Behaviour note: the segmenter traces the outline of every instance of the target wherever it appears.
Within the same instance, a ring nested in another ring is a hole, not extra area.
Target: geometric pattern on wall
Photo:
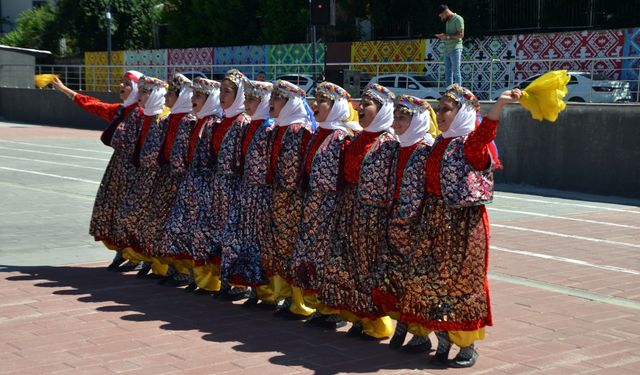
[[[621,60],[614,58],[623,56],[624,42],[624,34],[622,30],[602,30],[600,31],[589,31],[518,35],[516,45],[516,55],[518,60],[545,60],[547,61],[516,62],[516,80],[519,81],[527,78],[532,75],[550,70],[563,69],[575,71],[594,71],[612,79],[619,79],[622,66]],[[584,59],[598,57],[606,59],[595,61],[585,61]],[[563,61],[548,61],[556,59]]]
[[[294,74],[297,73],[311,73],[314,69],[313,65],[309,65],[313,63],[313,43],[299,43],[297,44],[289,44],[269,45],[267,48],[267,60],[268,64],[292,64],[287,66],[271,66],[267,79],[272,79],[277,75],[288,73]],[[325,47],[324,43],[316,43],[316,60],[319,65],[315,67],[315,72],[322,72],[324,69],[323,65],[325,57]]]
[[[516,49],[515,44],[516,36],[496,36],[494,37],[466,39],[464,43],[461,66],[463,85],[470,88],[480,99],[487,99],[492,96],[494,91],[507,87],[514,79]],[[437,62],[444,62],[443,43],[440,39],[433,38],[426,41],[426,74],[431,77],[439,77],[442,83],[444,79],[444,64],[433,64]],[[482,64],[476,61],[483,61]]]
[[[640,28],[636,28],[632,29],[628,29],[624,30],[625,39],[623,53],[624,57],[633,57],[633,59],[625,59],[622,63],[622,79],[630,81],[631,90],[636,91],[638,90],[638,83],[640,71]]]
[[[376,41],[356,42],[352,43],[351,50],[351,62],[357,63],[420,62],[425,60],[425,39],[416,39],[414,40],[390,41]],[[421,64],[383,64],[376,66],[361,66],[353,65],[351,69],[363,71],[367,72],[371,75],[393,72],[403,72],[422,73],[424,66]]]
[[[215,48],[214,55],[215,71],[219,73],[223,73],[232,68],[237,68],[251,78],[254,78],[257,73],[262,70],[266,72],[266,66],[268,55],[268,45],[259,46],[251,45],[249,46],[241,46],[223,47]],[[253,65],[251,66],[242,66],[240,65]]]
[[[158,78],[163,80],[167,78],[168,53],[166,49],[156,49],[154,50],[131,50],[125,51],[124,60],[125,67],[129,70],[137,70],[145,75]]]
[[[124,51],[112,51],[112,64],[110,84],[112,90],[108,90],[108,79],[109,74],[106,65],[108,65],[108,56],[107,52],[85,52],[84,57],[84,63],[86,67],[85,74],[85,78],[86,90],[102,92],[111,91],[118,91],[120,82],[124,73]]]
[[[168,49],[168,74],[171,75],[177,71],[202,71],[206,73],[210,73],[214,63],[214,48],[190,48],[186,49]]]

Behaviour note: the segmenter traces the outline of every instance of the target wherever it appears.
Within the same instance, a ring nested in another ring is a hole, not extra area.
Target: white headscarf
[[[172,113],[186,113],[191,112],[193,107],[192,104],[193,89],[189,83],[186,82],[181,84],[180,92],[176,101],[170,111]]]
[[[421,112],[418,111],[414,113],[408,129],[402,135],[396,135],[401,147],[407,147],[415,144],[424,139],[426,140],[429,145],[432,145],[434,141],[433,137],[428,133],[430,126],[430,114],[429,109]]]
[[[468,135],[470,133],[475,129],[475,124],[477,116],[477,112],[475,108],[471,105],[463,102],[452,122],[448,130],[442,133],[442,138],[450,138]]]
[[[304,99],[298,96],[293,96],[288,99],[286,103],[281,110],[279,115],[276,120],[277,126],[287,126],[291,124],[298,123],[302,123],[307,124],[308,121],[307,112],[303,101]]]
[[[318,123],[319,127],[321,128],[333,130],[342,129],[347,129],[346,120],[350,118],[351,111],[350,113],[351,108],[347,98],[341,97],[334,102],[330,111],[325,121]]]
[[[138,100],[138,83],[132,80],[131,81],[132,90],[129,95],[123,102],[124,107],[127,107],[137,102]],[[128,78],[127,75],[132,75],[139,79],[143,75],[140,71],[131,70],[126,72],[124,76]]]
[[[270,109],[269,103],[271,94],[269,91],[268,93],[260,98],[260,102],[254,114],[251,116],[252,120],[259,120],[268,119],[269,117],[269,107]]]
[[[385,100],[380,109],[374,118],[370,125],[363,129],[367,132],[374,132],[387,131],[393,133],[391,127],[393,120],[394,102],[391,100]]]
[[[167,91],[164,87],[157,87],[152,90],[146,103],[144,107],[144,115],[149,116],[157,115],[162,113],[165,101],[165,95]]]
[[[244,100],[245,100],[244,93],[244,86],[241,82],[241,84],[237,85],[237,90],[235,98],[233,104],[228,108],[223,110],[225,118],[230,118],[235,116],[245,111]]]
[[[363,130],[362,126],[356,121],[348,121],[344,123],[345,127],[351,130],[355,133],[355,132],[359,132]]]
[[[220,88],[214,88],[212,92],[208,97],[200,111],[196,115],[198,119],[201,119],[214,114],[221,115],[222,109],[220,106],[220,101],[219,97],[220,93]]]

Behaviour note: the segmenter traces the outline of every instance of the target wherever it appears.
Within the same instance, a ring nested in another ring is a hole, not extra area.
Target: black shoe
[[[214,296],[212,295],[216,292],[201,288],[198,288],[194,290],[194,294],[205,296]]]
[[[109,266],[107,266],[107,270],[113,271],[117,271],[120,266],[127,261],[126,258],[123,257],[119,254],[117,254],[114,258]]]
[[[147,276],[151,269],[151,264],[149,263],[143,262],[142,266],[141,266],[136,275],[137,278],[143,278]]]
[[[326,316],[324,320],[320,322],[320,326],[325,329],[332,330],[336,330],[347,325],[347,322],[346,322],[340,318],[340,316],[336,314],[337,315],[330,315]]]
[[[184,290],[186,292],[192,292],[196,291],[197,287],[197,284],[195,282],[191,282]]]
[[[457,356],[453,359],[452,363],[451,363],[453,367],[466,368],[474,366],[478,359],[479,355],[473,346],[461,349]]]
[[[280,314],[278,316],[286,320],[297,321],[304,320],[309,318],[309,316],[302,315],[291,312],[289,309],[287,309]]]
[[[426,341],[426,342],[420,344],[414,345],[405,345],[400,349],[404,352],[407,353],[416,354],[425,353],[430,351],[432,347],[432,345],[430,341]]]
[[[192,281],[192,279],[186,275],[184,275],[177,273],[179,274],[175,274],[165,283],[167,284],[174,287],[180,287],[189,285]]]
[[[260,309],[273,311],[277,309],[277,304],[273,303],[260,302],[255,305],[256,308],[260,308]]]
[[[361,340],[368,341],[380,341],[384,339],[374,337],[367,334],[363,331],[360,335],[359,337]]]
[[[347,331],[347,335],[353,337],[359,337],[363,334],[362,325],[356,323],[354,324],[353,324],[351,328]]]
[[[138,266],[138,264],[130,261],[128,261],[116,269],[117,272],[121,272],[122,273],[134,271]]]
[[[449,353],[449,351],[445,351],[447,352],[436,352],[432,358],[430,362],[433,365],[437,366],[441,366],[443,367],[448,365],[449,363],[448,357]]]
[[[396,350],[400,348],[401,348],[404,343],[407,334],[407,330],[403,330],[405,331],[401,333],[395,333],[389,343],[389,349]]]
[[[220,294],[219,298],[226,301],[236,301],[249,298],[250,294],[250,290],[249,290],[245,288],[231,288],[226,291],[226,293]]]
[[[324,322],[325,322],[328,317],[328,315],[326,315],[318,313],[314,313],[304,321],[305,326],[313,326],[322,327]]]
[[[247,299],[242,305],[243,308],[251,308],[257,305],[259,300],[257,297],[251,297]]]

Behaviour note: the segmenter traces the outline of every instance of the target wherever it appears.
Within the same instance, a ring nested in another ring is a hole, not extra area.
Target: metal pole
[[[108,64],[107,71],[108,71],[107,78],[107,91],[111,93],[111,73],[112,57],[111,34],[111,19],[110,4],[108,4],[107,7],[106,17],[107,21],[107,66]]]

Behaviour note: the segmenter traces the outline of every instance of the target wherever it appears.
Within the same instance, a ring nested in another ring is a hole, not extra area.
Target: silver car
[[[387,88],[397,95],[401,95],[405,94],[426,99],[439,99],[441,95],[435,85],[437,82],[427,77],[419,76],[412,76],[404,74],[389,74],[385,75],[374,76],[368,83],[377,83]]]

